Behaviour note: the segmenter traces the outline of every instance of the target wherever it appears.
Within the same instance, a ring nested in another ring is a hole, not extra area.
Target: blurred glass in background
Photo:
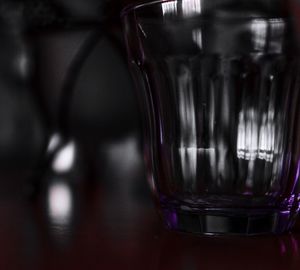
[[[0,35],[1,41],[0,86],[0,201],[19,202],[27,206],[28,202],[34,202],[39,214],[37,220],[39,228],[51,239],[54,245],[65,248],[72,242],[73,234],[87,215],[87,210],[103,196],[115,198],[103,206],[101,202],[99,206],[108,223],[115,219],[123,222],[133,216],[136,202],[142,202],[138,208],[149,201],[147,184],[145,180],[140,144],[139,114],[133,89],[133,85],[127,66],[119,16],[122,5],[121,1],[88,1],[48,0],[11,1],[7,0],[0,3]],[[106,195],[102,195],[102,189],[106,190]],[[11,215],[18,214],[15,210]]]

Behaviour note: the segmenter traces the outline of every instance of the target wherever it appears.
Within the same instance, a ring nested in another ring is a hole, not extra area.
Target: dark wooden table
[[[86,184],[74,176],[70,178],[53,176],[47,178],[37,198],[33,200],[18,196],[4,196],[0,201],[0,270],[21,269],[132,269],[191,270],[198,269],[205,270],[220,269],[224,270],[247,269],[281,270],[300,269],[300,229],[298,224],[293,232],[281,236],[247,237],[204,237],[168,232],[161,228],[154,209],[148,199],[129,189],[127,184],[138,179],[140,172],[134,176],[130,175],[122,179],[112,175],[104,181]]]
[[[292,233],[279,236],[241,237],[206,237],[165,231],[161,226],[149,194],[141,154],[134,139],[128,138],[121,141],[98,145],[97,154],[85,160],[78,147],[68,171],[58,172],[50,168],[39,176],[36,193],[29,192],[32,185],[21,175],[14,173],[7,175],[0,174],[0,270],[50,270],[71,269],[98,270],[102,269],[155,270],[212,270],[216,269],[229,270],[283,270],[300,269],[300,228],[299,223]],[[64,166],[70,164],[65,156]]]

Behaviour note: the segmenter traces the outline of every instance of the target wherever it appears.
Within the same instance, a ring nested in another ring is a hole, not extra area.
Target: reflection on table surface
[[[0,269],[160,269],[164,270],[223,269],[298,269],[300,262],[300,228],[298,224],[292,233],[279,236],[249,237],[207,237],[169,232],[161,227],[148,193],[136,143],[132,137],[126,140],[99,148],[101,163],[94,160],[97,165],[96,180],[92,181],[78,169],[83,167],[80,160],[73,156],[73,168],[62,172],[52,167],[43,177],[38,194],[33,200],[22,196],[5,196],[0,198],[0,238],[1,242]],[[66,151],[66,147],[62,146],[62,151]],[[65,154],[65,160],[71,156]],[[62,153],[57,155],[64,159]],[[73,153],[81,153],[77,150]]]
[[[165,269],[229,269],[298,269],[300,261],[300,234],[296,232],[282,236],[254,237],[247,238],[233,237],[196,237],[189,235],[167,232],[159,226],[155,213],[150,207],[136,207],[128,209],[121,201],[113,201],[111,197],[100,188],[86,204],[80,206],[78,194],[74,194],[71,187],[66,184],[53,183],[49,188],[48,198],[44,201],[45,208],[29,204],[17,203],[2,204],[0,211],[1,218],[0,229],[1,245],[2,249],[0,265],[1,269],[97,269]],[[54,199],[61,202],[59,209]]]

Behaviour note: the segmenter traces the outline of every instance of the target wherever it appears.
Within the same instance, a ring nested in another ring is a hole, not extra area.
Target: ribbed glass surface
[[[284,212],[291,216],[290,210],[297,211],[297,192],[295,188],[299,177],[300,132],[299,105],[299,62],[293,40],[291,27],[287,19],[266,17],[259,13],[248,11],[240,12],[221,9],[211,14],[202,14],[201,1],[196,0],[158,2],[138,7],[125,14],[124,20],[129,59],[138,83],[138,90],[145,117],[145,154],[148,164],[148,170],[150,182],[162,208],[168,212],[168,220],[171,211],[175,216],[179,213],[204,215],[215,210],[216,216],[254,216],[258,213],[279,213]],[[179,228],[175,221],[169,227]],[[277,226],[274,220],[270,222],[272,228]]]

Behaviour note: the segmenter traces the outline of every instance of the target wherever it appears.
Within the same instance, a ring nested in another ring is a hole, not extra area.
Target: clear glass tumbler
[[[299,194],[300,150],[300,102],[299,60],[290,20],[279,16],[273,17],[253,9],[229,9],[223,8],[205,9],[201,0],[172,0],[151,2],[127,7],[122,13],[122,17],[130,66],[135,78],[143,115],[144,131],[144,149],[149,181],[158,204],[158,208],[166,227],[173,230],[207,234],[233,234],[252,235],[266,233],[282,233],[291,227],[299,208]]]

